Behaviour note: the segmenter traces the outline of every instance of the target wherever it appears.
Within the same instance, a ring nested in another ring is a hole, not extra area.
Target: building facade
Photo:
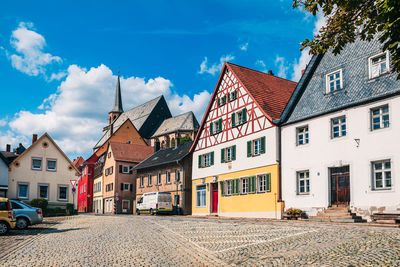
[[[280,201],[279,176],[279,129],[272,121],[279,118],[296,85],[296,83],[268,74],[235,65],[227,62],[223,69],[200,128],[192,147],[193,155],[193,166],[192,215],[199,215],[215,214],[220,216],[281,218],[283,206]]]
[[[81,174],[77,182],[78,193],[77,194],[78,208],[78,212],[92,212],[93,200],[93,179],[94,165],[98,158],[96,154],[93,155],[83,162],[79,168]]]
[[[103,174],[103,170],[105,159],[106,153],[103,153],[97,161],[94,166],[93,183],[93,210],[91,210],[95,213],[101,214],[104,212],[103,207],[103,178],[104,180]]]
[[[332,206],[344,206],[365,219],[370,220],[371,215],[379,212],[398,213],[400,209],[400,185],[397,174],[400,173],[400,142],[396,141],[400,135],[400,81],[395,79],[397,74],[391,72],[391,55],[382,49],[382,45],[376,40],[368,42],[358,40],[354,43],[347,45],[339,55],[328,52],[322,55],[314,56],[304,73],[282,117],[282,168],[283,198],[286,208],[300,208],[312,216]]]
[[[73,198],[70,181],[77,178],[80,174],[78,170],[49,135],[46,133],[39,138],[34,134],[31,146],[18,156],[9,167],[9,182],[8,197],[25,201],[30,201],[37,198],[43,198],[48,200],[50,206],[57,206],[64,207],[68,203],[77,203]]]
[[[144,193],[153,192],[168,192],[172,195],[174,210],[172,211],[176,214],[190,215],[192,208],[191,202],[192,198],[191,194],[192,184],[191,180],[192,174],[192,157],[189,151],[193,142],[194,141],[189,141],[171,148],[167,148],[156,152],[151,156],[143,161],[134,168],[137,172],[136,179],[136,200],[140,199]]]
[[[108,214],[133,213],[134,203],[136,196],[136,173],[133,169],[137,164],[150,156],[153,152],[153,148],[149,146],[130,144],[116,143],[110,142],[105,155],[105,161],[103,169],[103,179],[102,190],[104,213]]]

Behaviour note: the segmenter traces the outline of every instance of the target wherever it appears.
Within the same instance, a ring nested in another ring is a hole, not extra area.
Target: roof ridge
[[[149,100],[146,102],[139,105],[128,110],[122,113],[125,113],[137,108],[138,108],[145,105],[145,104],[149,104],[148,103],[153,101],[157,99],[160,99],[164,96],[162,95],[159,96],[153,99]]]
[[[278,78],[289,82],[295,83],[297,83],[291,80],[287,79],[274,75],[273,75],[257,70],[246,67],[236,64],[230,62],[226,62],[228,63],[226,64],[233,65],[252,71],[257,72],[262,74],[267,75],[270,77]]]

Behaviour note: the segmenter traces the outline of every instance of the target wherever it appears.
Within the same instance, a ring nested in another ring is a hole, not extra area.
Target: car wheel
[[[7,223],[3,222],[0,222],[0,235],[5,235],[9,232],[10,228],[10,227]]]
[[[138,215],[140,215],[140,212],[138,208],[136,211],[137,216]]]
[[[21,218],[17,218],[16,224],[16,228],[20,230],[26,229],[28,226],[28,221],[24,218],[23,218],[19,217]]]

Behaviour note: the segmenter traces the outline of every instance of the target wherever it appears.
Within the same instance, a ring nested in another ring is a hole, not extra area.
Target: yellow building
[[[280,218],[284,207],[280,200],[279,151],[279,128],[274,124],[274,120],[279,118],[297,83],[295,83],[275,76],[271,73],[267,74],[232,64],[226,63],[223,69],[191,151],[193,152],[192,197],[192,215],[205,215],[214,214],[219,216]]]

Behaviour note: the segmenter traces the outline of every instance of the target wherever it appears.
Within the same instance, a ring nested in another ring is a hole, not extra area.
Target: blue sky
[[[29,145],[32,132],[42,134],[47,131],[59,144],[71,158],[81,154],[87,157],[91,152],[91,148],[102,133],[101,128],[106,124],[107,112],[111,109],[117,71],[121,70],[123,102],[125,110],[129,109],[161,94],[165,95],[174,115],[193,110],[200,122],[216,83],[223,61],[227,60],[237,64],[262,71],[272,70],[276,75],[298,81],[300,72],[309,59],[308,54],[299,52],[300,42],[306,38],[310,38],[321,21],[298,10],[292,9],[292,1],[151,1],[103,1],[20,1],[17,5],[14,0],[3,3],[0,12],[0,74],[2,98],[0,109],[0,149],[7,143]]]

